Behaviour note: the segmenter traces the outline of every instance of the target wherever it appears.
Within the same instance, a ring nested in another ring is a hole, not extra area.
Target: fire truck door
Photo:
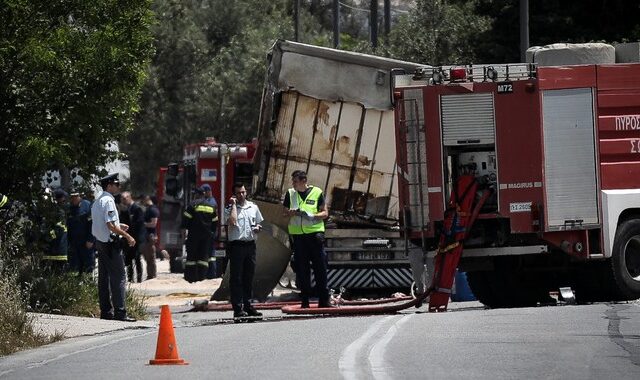
[[[591,88],[581,88],[577,89],[545,90],[542,94],[545,174],[544,185],[546,200],[547,231],[564,227],[568,224],[593,224],[599,222],[597,200],[596,165],[594,127],[593,95]]]

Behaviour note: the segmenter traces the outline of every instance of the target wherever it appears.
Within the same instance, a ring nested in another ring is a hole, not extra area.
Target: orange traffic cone
[[[158,338],[155,359],[150,360],[148,364],[155,365],[184,365],[189,364],[179,357],[178,350],[174,334],[174,330],[172,320],[171,313],[168,305],[161,305],[161,312]]]

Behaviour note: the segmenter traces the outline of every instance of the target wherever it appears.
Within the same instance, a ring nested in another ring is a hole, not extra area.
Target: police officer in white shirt
[[[257,205],[246,199],[246,189],[242,183],[236,183],[233,187],[234,194],[229,201],[228,205],[225,209],[225,218],[228,222],[228,255],[230,267],[230,283],[231,301],[234,312],[234,318],[237,322],[248,317],[263,317],[251,304],[252,290],[252,284],[255,271],[256,257],[256,234],[260,231],[263,218]]]
[[[100,184],[104,191],[99,198],[94,201],[91,211],[92,222],[92,233],[96,239],[96,247],[98,254],[98,288],[101,319],[113,319],[130,322],[136,321],[127,315],[125,305],[125,294],[126,279],[124,261],[121,244],[121,237],[125,238],[129,246],[134,246],[136,242],[132,236],[126,232],[128,226],[120,223],[118,213],[113,195],[119,193],[119,186],[118,173],[114,173],[100,179]]]

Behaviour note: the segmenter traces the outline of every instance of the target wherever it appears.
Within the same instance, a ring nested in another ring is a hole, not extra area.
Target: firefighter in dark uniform
[[[211,241],[211,247],[208,258],[209,262],[208,272],[206,277],[209,279],[217,278],[217,264],[215,255],[216,241],[215,236]],[[201,187],[204,193],[203,197],[206,203],[218,210],[218,205],[215,199],[212,194],[212,187],[208,184],[203,184]]]
[[[183,231],[183,235],[186,235],[185,245],[187,254],[187,259],[185,263],[184,276],[189,283],[205,280],[209,266],[209,258],[212,245],[211,241],[214,239],[218,220],[217,209],[206,202],[202,196],[204,192],[202,188],[196,188],[196,198],[187,208],[183,214],[181,227]]]
[[[69,264],[70,270],[80,273],[93,273],[95,262],[94,243],[95,239],[92,234],[91,217],[91,203],[81,197],[79,190],[72,190],[70,196],[71,203],[69,209],[67,224],[70,250],[69,253]]]
[[[56,207],[52,215],[46,223],[47,233],[46,239],[48,243],[48,247],[42,259],[44,267],[57,272],[63,271],[67,269],[68,257],[68,242],[67,213],[65,207],[68,194],[63,189],[55,189],[54,194],[56,203]]]

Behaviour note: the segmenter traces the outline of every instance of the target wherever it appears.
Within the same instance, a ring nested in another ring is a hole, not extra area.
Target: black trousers
[[[227,256],[229,260],[230,268],[230,284],[231,302],[235,313],[251,306],[250,301],[252,297],[252,284],[255,271],[256,257],[256,245],[254,241],[245,242],[237,241],[232,241],[228,243],[228,251]]]
[[[126,291],[126,281],[124,261],[121,246],[118,242],[104,243],[96,240],[96,247],[98,254],[98,288],[101,317],[122,317],[126,315],[125,301]]]
[[[70,241],[69,268],[72,271],[83,273],[92,273],[95,265],[95,257],[94,248],[86,248],[86,241],[83,239],[79,241]]]
[[[184,276],[187,281],[191,283],[205,280],[208,273],[210,252],[211,253],[213,236],[209,234],[195,235],[197,234],[190,234],[185,243],[187,258],[185,263]]]
[[[296,269],[296,280],[301,292],[302,300],[307,302],[311,294],[311,276],[310,271],[313,267],[313,271],[316,284],[316,292],[318,296],[320,304],[325,304],[329,302],[329,297],[327,279],[327,257],[324,248],[324,233],[316,233],[312,234],[291,235],[293,242],[294,258]]]
[[[136,242],[136,244],[132,247],[128,246],[124,248],[125,256],[124,255],[127,275],[129,282],[142,282],[142,270],[143,272],[142,264],[140,248],[140,243]],[[135,279],[134,276],[134,267],[135,269]]]

